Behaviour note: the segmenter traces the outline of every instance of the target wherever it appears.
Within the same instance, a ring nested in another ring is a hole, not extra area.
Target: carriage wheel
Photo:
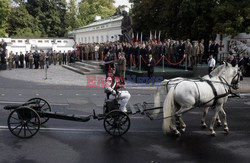
[[[110,112],[105,116],[104,121],[104,127],[107,133],[108,132],[110,135],[115,136],[120,136],[124,134],[129,130],[130,126],[130,120],[129,116],[125,113],[119,110],[115,110]]]
[[[8,119],[7,124],[8,122],[8,127],[11,133],[16,136],[20,138],[30,138],[36,134],[39,131],[40,127],[40,118],[36,111],[35,110],[28,107],[22,106],[12,111],[9,116]]]
[[[33,109],[37,111],[41,111],[50,112],[52,111],[51,107],[47,101],[41,98],[32,98],[27,101],[29,102],[34,101],[35,104],[38,104],[38,107],[34,107]],[[40,116],[41,124],[45,124],[49,119],[49,117],[44,117],[43,114],[40,114]]]

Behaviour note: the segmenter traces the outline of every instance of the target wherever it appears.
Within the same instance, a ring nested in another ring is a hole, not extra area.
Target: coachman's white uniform
[[[131,96],[129,92],[125,90],[119,91],[118,90],[118,89],[123,86],[121,85],[117,82],[117,80],[116,82],[114,77],[108,77],[106,80],[105,88],[105,92],[108,93],[112,94],[116,99],[117,97],[117,99],[120,104],[120,110],[126,112],[127,112],[127,108],[126,107],[129,100]]]

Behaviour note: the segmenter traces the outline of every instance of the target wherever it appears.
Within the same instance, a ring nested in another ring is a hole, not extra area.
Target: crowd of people
[[[21,52],[20,51],[19,55],[17,51],[15,54],[11,51],[8,56],[7,60],[8,66],[9,69],[16,68],[24,68],[37,69],[39,68],[44,69],[45,67],[49,68],[49,65],[54,64],[54,65],[59,64],[59,65],[66,64],[74,62],[76,55],[75,51],[67,51],[69,52],[61,51],[48,51],[46,52],[42,50],[39,51],[37,50],[33,52],[31,51],[26,51],[25,55]]]
[[[117,62],[120,53],[124,54],[126,61],[126,68],[130,68],[132,64],[132,66],[138,68],[140,64],[138,63],[141,59],[141,70],[148,71],[149,75],[153,74],[149,72],[149,69],[152,73],[152,64],[149,68],[150,53],[156,64],[162,65],[162,62],[158,62],[163,55],[166,59],[166,65],[183,65],[184,61],[185,61],[184,56],[188,57],[187,58],[187,62],[188,66],[193,67],[199,64],[208,63],[208,60],[212,54],[212,56],[216,63],[215,65],[222,61],[217,58],[219,51],[219,44],[215,41],[210,40],[205,45],[204,40],[195,40],[191,41],[190,39],[184,40],[175,40],[167,39],[162,42],[158,41],[154,41],[134,42],[133,43],[123,42],[99,43],[81,44],[77,46],[79,58],[85,60],[103,60],[109,63],[112,61]],[[245,76],[249,75],[249,68],[250,70],[249,61],[249,54],[241,54],[244,59],[244,63],[242,67],[244,67]],[[236,60],[236,63],[239,63],[238,58],[240,58],[239,54],[232,54]],[[227,60],[230,61],[230,59]]]
[[[110,67],[116,67],[118,76],[125,77],[126,68],[139,68],[140,65],[141,70],[148,71],[148,76],[152,78],[154,71],[154,66],[157,64],[161,65],[163,61],[159,62],[164,55],[166,64],[183,65],[185,60],[184,57],[187,57],[187,64],[192,67],[209,61],[211,54],[217,65],[218,61],[217,57],[219,50],[219,44],[215,41],[210,40],[207,44],[204,44],[204,40],[196,41],[190,41],[190,39],[184,40],[175,40],[167,39],[162,42],[158,41],[150,41],[127,43],[129,42],[119,42],[99,43],[79,44],[75,51],[47,51],[39,50],[26,52],[25,54],[16,52],[15,54],[11,51],[6,59],[8,64],[9,69],[16,68],[44,68],[44,65],[59,64],[59,65],[74,62],[74,60],[101,60],[106,62],[106,70]],[[239,64],[242,68],[245,76],[250,76],[250,63],[249,54],[243,54],[237,55],[233,54],[229,56],[228,60],[226,60],[234,65]]]

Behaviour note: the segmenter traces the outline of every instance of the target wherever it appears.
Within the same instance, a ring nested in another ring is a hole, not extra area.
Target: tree
[[[150,30],[161,30],[164,36],[176,39],[188,39],[186,38],[195,39],[214,39],[217,33],[234,35],[243,32],[250,32],[250,5],[249,0],[213,0],[209,1],[205,0],[131,0],[134,4],[132,11],[134,29],[138,31],[142,31],[145,33],[149,33]]]
[[[215,21],[214,32],[229,35],[236,35],[241,32],[250,32],[250,4],[248,0],[232,0],[228,1],[222,1],[215,7],[213,16]]]
[[[28,10],[29,14],[33,16],[39,23],[39,27],[42,33],[43,38],[44,37],[63,37],[67,31],[67,26],[65,22],[66,10],[67,10],[66,5],[66,1],[64,0],[27,0],[27,2],[25,2],[26,9]]]
[[[67,31],[69,31],[77,28],[81,26],[82,26],[82,25],[77,16],[78,14],[78,9],[76,5],[76,0],[70,0],[68,4],[68,9],[66,13],[65,21],[67,25],[68,29],[67,27]]]
[[[0,3],[0,16],[1,14],[0,21],[0,36],[2,37],[6,37],[7,32],[6,31],[8,27],[8,19],[10,15],[11,11],[10,3],[9,0],[1,0]]]
[[[79,5],[79,13],[78,17],[80,20],[82,25],[86,25],[94,21],[95,16],[101,16],[102,18],[106,18],[111,16],[115,14],[114,0],[82,0]]]
[[[10,36],[21,37],[39,37],[41,36],[41,32],[38,25],[38,20],[37,20],[32,16],[30,15],[26,9],[24,4],[21,4],[16,7],[13,7],[11,12],[11,16],[10,16],[8,21],[9,23],[9,27],[8,32]]]

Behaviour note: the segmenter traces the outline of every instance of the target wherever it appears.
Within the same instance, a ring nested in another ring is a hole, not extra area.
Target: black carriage
[[[105,99],[103,110],[103,114],[96,114],[94,109],[93,111],[93,115],[86,116],[74,115],[66,115],[62,113],[52,112],[51,106],[45,99],[39,98],[32,98],[23,104],[19,105],[8,105],[3,108],[10,111],[7,122],[10,132],[14,135],[20,138],[30,138],[37,134],[40,128],[41,124],[48,122],[49,118],[66,120],[82,122],[88,122],[93,116],[93,119],[103,120],[104,129],[108,133],[113,136],[120,136],[125,134],[129,130],[131,121],[128,115],[137,113],[146,114],[151,120],[150,111],[156,109],[161,109],[162,107],[153,108],[152,104],[146,103],[133,105],[126,113],[119,110],[119,104],[117,99]]]

